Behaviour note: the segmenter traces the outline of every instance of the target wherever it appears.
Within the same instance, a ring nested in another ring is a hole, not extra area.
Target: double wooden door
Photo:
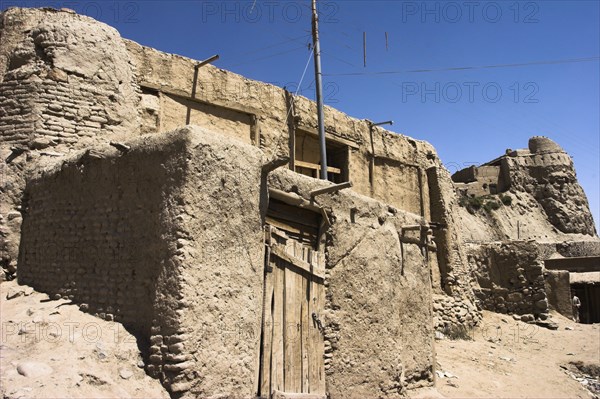
[[[259,396],[267,398],[278,396],[286,397],[284,393],[304,394],[308,397],[325,397],[324,365],[324,335],[322,321],[322,314],[324,306],[324,255],[288,236],[285,232],[274,227],[268,226],[267,234],[265,286],[263,317],[261,361]]]

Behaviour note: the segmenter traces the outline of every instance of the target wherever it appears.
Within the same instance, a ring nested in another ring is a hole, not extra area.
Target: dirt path
[[[438,368],[439,373],[445,376],[437,378],[437,391],[445,397],[570,398],[590,398],[594,397],[583,385],[569,374],[574,371],[581,374],[570,362],[580,361],[584,364],[596,366],[595,373],[600,369],[600,324],[590,325],[577,324],[557,314],[552,314],[552,320],[559,325],[559,329],[554,331],[514,320],[511,316],[485,312],[483,326],[472,332],[472,341],[454,341],[445,339],[436,341]],[[596,379],[588,379],[584,384],[600,383],[600,376],[596,375]]]
[[[19,286],[13,281],[0,284],[0,319],[2,330],[0,340],[0,394],[4,399],[29,398],[170,398],[159,381],[151,378],[145,374],[135,337],[128,333],[120,324],[106,321],[81,312],[78,307],[65,300],[49,300],[46,294],[38,293],[25,286]],[[6,298],[21,292],[23,294],[10,299]]]
[[[25,289],[24,295],[7,300],[7,294],[12,294],[24,288],[13,282],[0,284],[0,320],[2,324],[2,333],[0,341],[0,393],[5,398],[35,397],[88,398],[116,397],[131,398],[169,398],[158,381],[148,377],[138,365],[141,360],[135,339],[117,323],[108,322],[83,313],[75,306],[64,300],[50,301],[47,295]],[[411,393],[413,397],[508,398],[591,398],[595,397],[573,375],[583,376],[571,363],[579,361],[588,366],[587,374],[596,374],[595,379],[582,380],[589,385],[600,384],[600,324],[592,325],[577,324],[555,313],[551,319],[559,325],[559,329],[554,331],[514,320],[511,316],[485,312],[483,325],[471,333],[472,340],[436,340],[438,368],[437,388]]]

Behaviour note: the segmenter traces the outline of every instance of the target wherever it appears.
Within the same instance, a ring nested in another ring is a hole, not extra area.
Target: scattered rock
[[[552,330],[556,330],[559,328],[558,324],[555,323],[551,321],[546,320],[544,321],[539,320],[535,323],[541,327],[543,327]]]
[[[28,361],[24,361],[17,365],[17,372],[21,375],[25,377],[34,378],[50,374],[54,371],[52,368],[46,364],[41,362]]]
[[[120,369],[119,370],[119,374],[121,378],[127,380],[133,376],[133,372],[130,369],[126,368],[122,368]]]
[[[535,320],[535,317],[531,314],[525,314],[521,316],[521,321],[526,322],[531,322]]]

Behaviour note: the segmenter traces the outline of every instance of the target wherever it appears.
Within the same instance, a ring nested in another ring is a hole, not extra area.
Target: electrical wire
[[[290,42],[295,41],[299,42],[299,39],[302,39],[307,37],[311,35],[310,34],[306,34],[298,37],[292,38],[290,38],[284,41],[276,43],[263,47],[243,53],[240,55],[245,55],[257,53],[261,51],[265,50],[282,45]]]
[[[294,96],[297,96],[298,92],[299,92],[304,78],[309,65],[313,55],[313,51],[310,51],[310,53],[306,64],[295,93],[294,92]],[[286,121],[289,117],[293,107],[290,107],[286,116]]]
[[[408,73],[440,72],[447,71],[461,71],[466,70],[489,69],[499,68],[518,67],[537,65],[563,64],[568,63],[591,62],[600,60],[599,55],[594,57],[556,60],[542,61],[538,61],[523,63],[502,64],[478,66],[473,66],[457,67],[433,69],[420,69],[408,70],[390,71],[368,72],[353,72],[329,74],[322,74],[325,76],[350,76],[373,75],[388,75]]]
[[[278,56],[290,53],[296,51],[300,49],[306,49],[306,45],[302,45],[304,46],[294,48],[292,49],[273,54],[262,57],[257,58],[240,63],[232,65],[229,67],[231,68],[255,62],[264,60]]]

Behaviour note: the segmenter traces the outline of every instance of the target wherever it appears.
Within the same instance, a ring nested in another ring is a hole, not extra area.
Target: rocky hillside
[[[491,162],[499,167],[499,188],[498,193],[486,195],[462,195],[461,206],[458,210],[462,223],[464,240],[474,242],[486,242],[504,240],[526,240],[531,239],[542,242],[581,241],[596,241],[598,238],[586,195],[578,181],[572,158],[557,144],[546,137],[532,137],[529,141],[529,150],[507,150],[507,154]],[[468,188],[478,182],[457,185]]]

